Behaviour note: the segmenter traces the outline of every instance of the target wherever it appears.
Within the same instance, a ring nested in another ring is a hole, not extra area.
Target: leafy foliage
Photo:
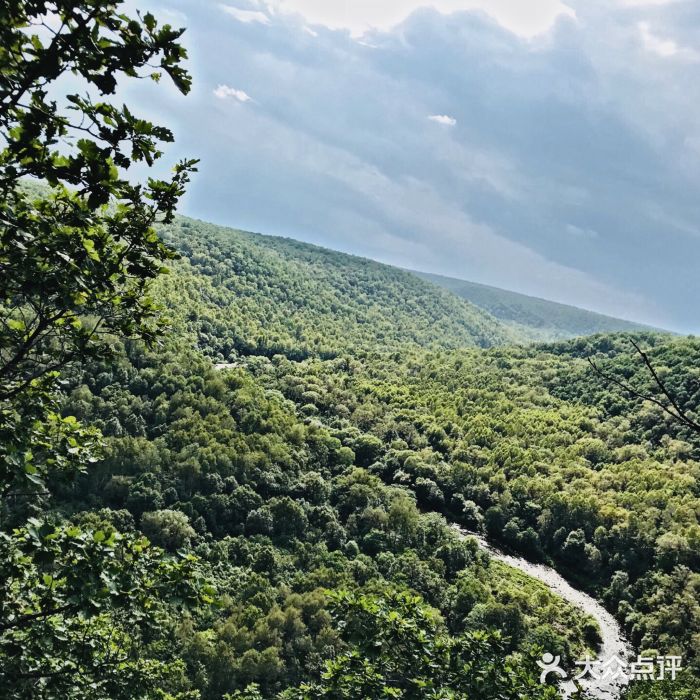
[[[154,659],[142,654],[144,639],[153,639],[175,598],[193,605],[201,601],[194,556],[188,555],[180,561],[167,561],[142,538],[126,538],[112,529],[85,531],[76,526],[62,527],[31,519],[26,526],[8,535],[0,532],[0,656],[3,660],[2,677],[8,697],[133,697],[134,688],[147,692],[161,686],[178,666],[163,666]]]
[[[128,108],[69,93],[63,102],[49,97],[53,82],[72,72],[104,97],[115,93],[119,77],[141,77],[154,60],[183,93],[189,89],[189,77],[180,64],[186,53],[177,40],[184,31],[159,26],[150,13],[137,20],[117,12],[114,5],[96,1],[40,3],[14,0],[5,4],[0,35],[0,132],[3,138],[0,166],[0,410],[13,422],[13,431],[25,424],[12,415],[11,402],[25,395],[35,396],[31,411],[46,404],[47,380],[68,363],[104,351],[103,345],[95,342],[102,334],[113,333],[153,340],[158,328],[158,311],[147,292],[150,282],[175,254],[160,241],[152,226],[159,221],[169,221],[195,162],[178,163],[171,181],[150,179],[146,188],[130,182],[125,173],[134,162],[152,163],[160,157],[159,143],[172,141],[171,131],[134,116]],[[26,184],[26,177],[48,182],[48,190]]]
[[[155,125],[108,101],[123,78],[169,76],[181,92],[189,90],[189,76],[180,64],[186,55],[178,40],[183,31],[159,25],[150,13],[134,18],[118,12],[118,3],[11,0],[4,2],[0,38],[0,495],[0,681],[6,698],[143,697],[177,691],[184,684],[182,665],[156,646],[167,632],[168,605],[205,603],[212,591],[198,585],[197,564],[191,555],[170,559],[138,535],[122,535],[100,522],[66,524],[63,513],[47,513],[51,489],[83,470],[99,456],[99,433],[61,411],[59,390],[69,366],[109,354],[104,336],[135,337],[151,345],[162,328],[158,308],[149,294],[151,282],[176,255],[158,238],[153,225],[169,221],[195,162],[178,163],[170,180],[149,179],[146,186],[132,182],[127,172],[134,163],[152,164],[161,156],[160,143],[172,141],[170,130]],[[67,75],[88,92],[58,96]]]
[[[536,679],[534,659],[509,657],[498,633],[472,632],[453,637],[446,633],[438,616],[415,597],[404,594],[385,596],[360,596],[341,593],[334,595],[333,614],[347,647],[340,656],[326,662],[321,680],[284,694],[284,698],[345,698],[375,700],[392,698],[449,700],[466,697],[477,697],[486,700],[517,700],[555,698],[559,696],[555,688],[543,688]]]

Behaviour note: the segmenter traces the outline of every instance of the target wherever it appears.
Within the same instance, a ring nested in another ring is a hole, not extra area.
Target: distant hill
[[[482,309],[399,268],[289,239],[240,231],[181,217],[160,232],[183,256],[160,284],[162,300],[197,339],[197,344],[204,352],[223,360],[251,354],[282,354],[296,360],[311,356],[332,357],[358,349],[395,351],[409,346],[443,348],[503,345],[523,338]]]
[[[653,330],[648,326],[612,317],[568,305],[546,300],[459,279],[421,272],[413,272],[416,276],[451,292],[477,306],[508,325],[519,335],[534,340],[554,340],[605,332]]]

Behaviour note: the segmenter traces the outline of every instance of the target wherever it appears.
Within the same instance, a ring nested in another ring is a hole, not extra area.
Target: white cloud
[[[226,99],[233,98],[240,102],[244,103],[250,101],[252,99],[245,91],[233,88],[224,84],[220,84],[213,90],[213,94],[220,99]]]
[[[700,60],[700,54],[694,50],[679,46],[674,40],[667,38],[661,38],[653,32],[650,23],[646,21],[642,21],[637,24],[644,46],[647,51],[654,53],[664,58],[669,58],[674,57],[694,61]]]
[[[589,228],[584,228],[577,226],[573,224],[566,224],[565,230],[573,237],[581,239],[588,239],[590,240],[599,238],[598,232],[593,229]]]
[[[455,126],[457,122],[456,119],[447,115],[429,115],[428,119],[439,124],[447,126]]]
[[[165,23],[169,23],[179,27],[186,26],[188,21],[188,16],[183,12],[179,10],[171,8],[164,8],[158,10],[159,21]]]
[[[663,57],[668,57],[676,55],[680,50],[677,44],[672,40],[666,39],[662,39],[652,33],[649,22],[640,22],[638,25],[643,42],[646,49]]]
[[[348,29],[355,38],[372,29],[389,30],[404,20],[414,11],[422,7],[431,7],[444,14],[470,10],[484,11],[509,30],[522,36],[531,37],[547,30],[560,14],[575,16],[574,11],[560,0],[476,0],[354,0],[350,2],[343,0],[269,0],[268,5],[284,12],[296,12],[304,16],[309,23],[323,25],[333,29]]]
[[[240,9],[229,5],[221,5],[222,10],[237,20],[244,23],[251,23],[255,22],[263,24],[270,24],[270,19],[265,13],[258,11]]]

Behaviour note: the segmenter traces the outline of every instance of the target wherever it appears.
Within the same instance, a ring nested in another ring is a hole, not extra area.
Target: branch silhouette
[[[634,339],[630,338],[630,342],[646,366],[660,392],[666,400],[666,403],[655,396],[641,392],[630,384],[599,368],[591,357],[587,358],[588,363],[601,378],[635,397],[652,403],[658,406],[675,420],[694,431],[700,433],[700,423],[690,417],[680,406],[659,375],[647,354]]]

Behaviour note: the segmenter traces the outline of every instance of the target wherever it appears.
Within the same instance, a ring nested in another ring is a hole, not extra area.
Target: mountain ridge
[[[285,236],[246,231],[193,218],[178,217],[173,224],[163,229],[164,236],[184,257],[178,265],[180,274],[194,273],[192,287],[196,294],[203,294],[210,313],[205,326],[229,325],[231,313],[239,318],[230,343],[218,350],[223,360],[228,360],[231,350],[244,354],[254,353],[333,356],[343,351],[347,337],[353,338],[353,346],[383,343],[390,349],[409,344],[425,347],[448,348],[558,341],[603,332],[660,330],[638,323],[495,287],[400,267]],[[213,335],[199,328],[200,346],[205,347]]]
[[[441,349],[515,344],[524,339],[484,310],[397,267],[291,239],[243,231],[178,216],[174,223],[160,230],[166,240],[183,256],[173,264],[174,273],[161,283],[166,305],[180,294],[184,285],[197,301],[198,316],[180,319],[197,338],[197,345],[224,362],[237,355],[260,354],[271,356],[281,353],[294,360],[312,356],[332,357],[354,350],[382,347],[392,352],[409,346]]]
[[[558,340],[604,332],[636,331],[669,332],[669,331],[626,319],[619,318],[580,307],[493,286],[433,273],[429,273],[417,270],[408,270],[418,277],[460,296],[516,330],[529,336],[531,340],[546,341]]]

